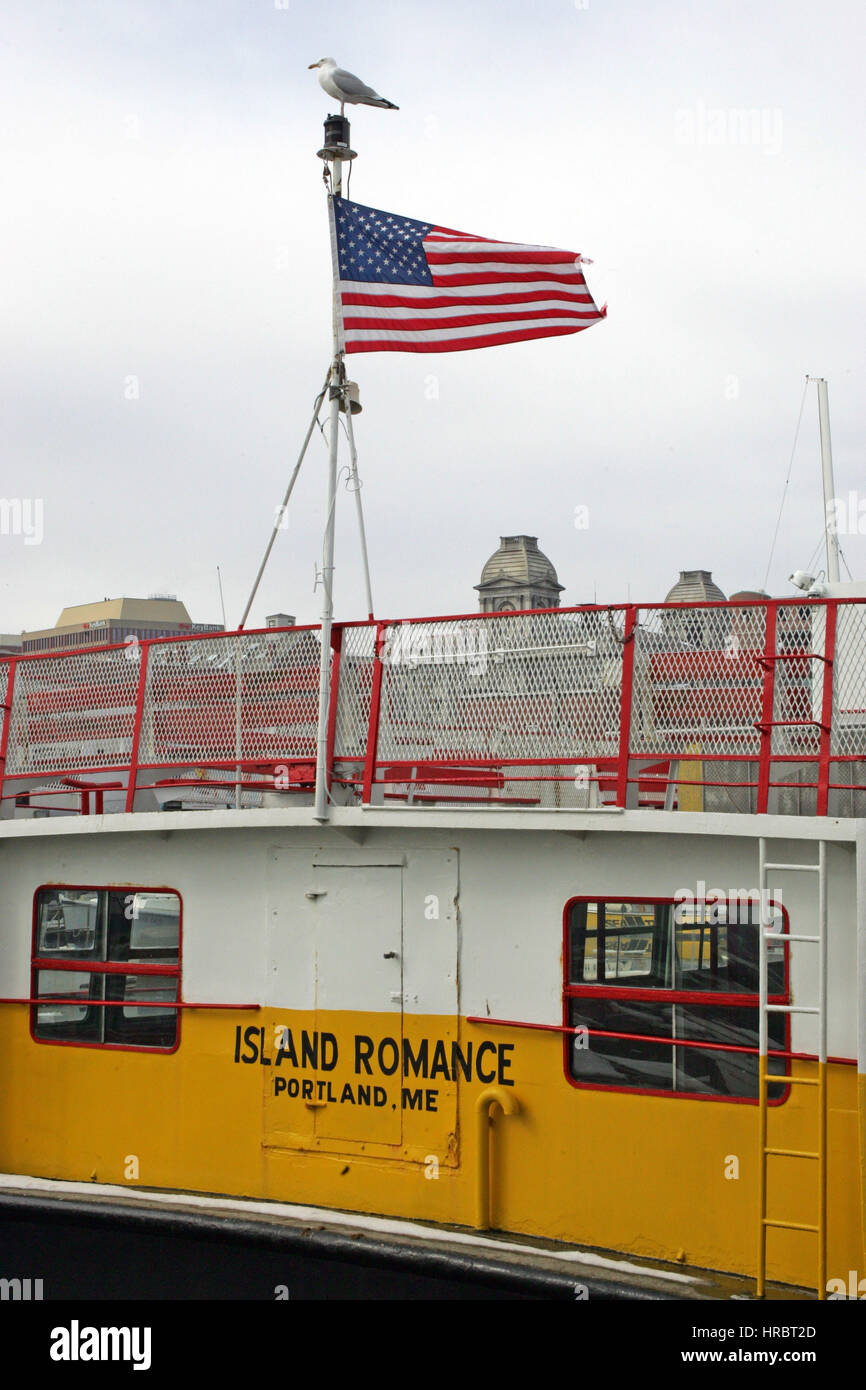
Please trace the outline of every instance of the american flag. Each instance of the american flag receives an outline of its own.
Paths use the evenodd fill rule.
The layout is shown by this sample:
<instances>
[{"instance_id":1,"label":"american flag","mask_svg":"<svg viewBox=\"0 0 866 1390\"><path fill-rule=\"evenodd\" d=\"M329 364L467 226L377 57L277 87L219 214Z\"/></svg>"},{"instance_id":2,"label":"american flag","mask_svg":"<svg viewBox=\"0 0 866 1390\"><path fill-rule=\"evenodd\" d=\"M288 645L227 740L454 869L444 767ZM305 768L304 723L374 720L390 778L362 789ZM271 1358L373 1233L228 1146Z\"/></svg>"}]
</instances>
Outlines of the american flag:
<instances>
[{"instance_id":1,"label":"american flag","mask_svg":"<svg viewBox=\"0 0 866 1390\"><path fill-rule=\"evenodd\" d=\"M573 252L492 240L369 208L341 198L331 198L332 247L339 280L342 340L346 353L375 351L438 352L479 348L547 336L576 333L597 323L607 313L593 302L580 267L584 259Z\"/></svg>"}]
</instances>

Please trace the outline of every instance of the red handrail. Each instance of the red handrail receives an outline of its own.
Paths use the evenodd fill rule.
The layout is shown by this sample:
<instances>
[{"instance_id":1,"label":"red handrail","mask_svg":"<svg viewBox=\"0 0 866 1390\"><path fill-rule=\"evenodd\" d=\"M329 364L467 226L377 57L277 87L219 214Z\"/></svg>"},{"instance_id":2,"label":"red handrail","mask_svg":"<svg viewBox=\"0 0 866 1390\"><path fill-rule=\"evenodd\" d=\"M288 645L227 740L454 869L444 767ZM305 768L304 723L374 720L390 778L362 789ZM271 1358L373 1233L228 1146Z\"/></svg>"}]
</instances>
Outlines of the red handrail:
<instances>
[{"instance_id":1,"label":"red handrail","mask_svg":"<svg viewBox=\"0 0 866 1390\"><path fill-rule=\"evenodd\" d=\"M631 728L635 641L637 618L637 607L629 606L626 611L624 636L623 637L620 709L620 731L617 776L616 805L623 808L627 806L629 781L628 777L629 759L631 744Z\"/></svg>"},{"instance_id":2,"label":"red handrail","mask_svg":"<svg viewBox=\"0 0 866 1390\"><path fill-rule=\"evenodd\" d=\"M335 623L332 632L333 660L326 751L328 781L356 787L368 805L377 779L391 781L401 766L420 769L406 780L425 781L421 769L439 767L442 775L431 780L463 782L465 770L482 766L507 782L565 782L568 764L587 763L587 779L600 785L603 798L624 809L638 787L639 805L651 796L656 805L673 780L679 785L756 789L757 812L767 813L771 788L815 790L817 815L828 815L830 791L865 791L860 782L832 782L833 764L866 761L866 749L851 741L832 752L838 608L863 600L778 599L608 606L586 605L513 614L468 614L457 617L411 619L409 623L491 622L536 615L623 615L620 688L600 706L587 705L586 724L572 723L574 748L561 744L568 756L480 757L473 749L458 695L452 716L436 721L419 742L409 724L404 730L405 749L418 748L416 756L380 758L380 715L389 673L384 670L383 643L392 621ZM128 680L96 670L69 688L58 712L67 714L69 733L55 722L56 696L51 685L25 696L18 679L17 703L26 698L36 767L16 748L9 771L12 709L18 665L47 661L129 650L119 643L10 658L0 734L0 803L41 782L86 774L98 801L106 787L92 786L94 775L126 773L125 810L134 810L139 774L145 768L173 770L238 765L238 759L208 756L224 750L226 705L218 672L171 664L158 695L159 740L149 762L140 761L141 735L153 691L147 682L151 646L211 644L240 639L235 633L204 633L143 640L132 711ZM635 698L635 652L641 620L671 610L710 610L763 611L765 628L762 654L749 650L732 683L721 676L721 649L645 643L649 665L639 673L654 700L653 723L632 728ZM311 693L304 667L303 642L297 663L266 683L243 712L268 755L240 760L243 767L299 760L305 745L303 705ZM371 628L376 636L371 678L359 688L359 718L368 720L364 754L335 756L336 732L342 694L341 668L345 627ZM798 609L824 612L823 654L807 639L803 653L775 650L788 629L779 616ZM671 765L693 754L699 763L757 764L757 777L678 777ZM530 693L511 701L504 714L516 736L528 729L543 751L546 714L539 729ZM815 781L780 782L771 776L773 762L815 764ZM99 768L76 765L76 740L104 749ZM811 662L825 666L820 717L812 701ZM262 629L240 634L257 642L270 636L318 631L313 625L290 629ZM814 730L812 734L792 732L785 752L774 752L775 728ZM273 750L285 723L294 749L282 759ZM50 766L52 743L58 744L58 761L72 766ZM122 684L121 705L112 703ZM520 776L516 769L539 769Z\"/></svg>"},{"instance_id":3,"label":"red handrail","mask_svg":"<svg viewBox=\"0 0 866 1390\"><path fill-rule=\"evenodd\" d=\"M728 1051L760 1055L758 1047L718 1043L712 1043L659 1036L615 1032L588 1028L581 1025L547 1024L479 1016L467 1016L466 1021L472 1024L520 1028L564 1034L578 1034L670 1045L678 1047ZM766 1055L816 1063L819 1059L817 1054L769 1049ZM827 1056L827 1063L856 1066L858 1061L854 1058Z\"/></svg>"},{"instance_id":4,"label":"red handrail","mask_svg":"<svg viewBox=\"0 0 866 1390\"><path fill-rule=\"evenodd\" d=\"M339 624L333 624L331 630L332 661L329 691L329 704L326 737L325 776L326 796L330 795L333 778L333 769L335 738L338 707L343 630Z\"/></svg>"},{"instance_id":5,"label":"red handrail","mask_svg":"<svg viewBox=\"0 0 866 1390\"><path fill-rule=\"evenodd\" d=\"M0 731L0 804L2 804L4 789L8 741L12 716L12 706L17 665L17 659L12 659L9 664L6 691L2 708L3 712L2 727Z\"/></svg>"},{"instance_id":6,"label":"red handrail","mask_svg":"<svg viewBox=\"0 0 866 1390\"><path fill-rule=\"evenodd\" d=\"M825 612L825 642L822 693L822 705L816 812L817 816L826 816L828 812L830 765L831 731L834 683L836 626L837 620L837 604L832 602L827 605Z\"/></svg>"},{"instance_id":7,"label":"red handrail","mask_svg":"<svg viewBox=\"0 0 866 1390\"><path fill-rule=\"evenodd\" d=\"M138 777L138 760L147 676L149 645L144 643L139 662L139 677L136 701L135 718L128 776L125 809L128 813L133 811Z\"/></svg>"},{"instance_id":8,"label":"red handrail","mask_svg":"<svg viewBox=\"0 0 866 1390\"><path fill-rule=\"evenodd\" d=\"M770 766L773 733L772 724L774 705L776 661L776 640L777 610L775 604L768 604L765 619L764 671L761 716L759 766L757 800L757 813L762 814L767 812L769 792Z\"/></svg>"},{"instance_id":9,"label":"red handrail","mask_svg":"<svg viewBox=\"0 0 866 1390\"><path fill-rule=\"evenodd\" d=\"M385 624L380 622L376 626L374 653L373 680L371 694L362 789L362 800L364 805L370 804L378 750L379 726L383 669L382 654L384 639Z\"/></svg>"}]
</instances>

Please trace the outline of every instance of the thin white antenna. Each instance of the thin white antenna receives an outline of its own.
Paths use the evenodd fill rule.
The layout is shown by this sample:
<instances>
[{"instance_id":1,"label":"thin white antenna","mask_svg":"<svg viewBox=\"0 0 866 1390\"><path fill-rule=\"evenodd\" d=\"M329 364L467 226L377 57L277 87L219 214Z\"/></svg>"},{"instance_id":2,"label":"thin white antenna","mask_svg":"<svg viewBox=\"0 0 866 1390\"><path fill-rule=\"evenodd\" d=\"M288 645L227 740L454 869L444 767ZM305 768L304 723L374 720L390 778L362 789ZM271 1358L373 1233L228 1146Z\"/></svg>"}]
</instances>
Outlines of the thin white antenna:
<instances>
[{"instance_id":1,"label":"thin white antenna","mask_svg":"<svg viewBox=\"0 0 866 1390\"><path fill-rule=\"evenodd\" d=\"M839 547L835 516L835 496L830 431L827 381L823 378L816 378L817 384L825 514L826 553L828 578L831 583L840 583Z\"/></svg>"},{"instance_id":2,"label":"thin white antenna","mask_svg":"<svg viewBox=\"0 0 866 1390\"><path fill-rule=\"evenodd\" d=\"M226 629L226 613L224 601L223 590L219 565L217 565L216 569L218 580L219 589L224 629Z\"/></svg>"},{"instance_id":3,"label":"thin white antenna","mask_svg":"<svg viewBox=\"0 0 866 1390\"><path fill-rule=\"evenodd\" d=\"M798 441L808 386L810 379L806 374L797 421L792 448L775 527L762 588L766 591L768 587L769 577L788 489Z\"/></svg>"}]
</instances>

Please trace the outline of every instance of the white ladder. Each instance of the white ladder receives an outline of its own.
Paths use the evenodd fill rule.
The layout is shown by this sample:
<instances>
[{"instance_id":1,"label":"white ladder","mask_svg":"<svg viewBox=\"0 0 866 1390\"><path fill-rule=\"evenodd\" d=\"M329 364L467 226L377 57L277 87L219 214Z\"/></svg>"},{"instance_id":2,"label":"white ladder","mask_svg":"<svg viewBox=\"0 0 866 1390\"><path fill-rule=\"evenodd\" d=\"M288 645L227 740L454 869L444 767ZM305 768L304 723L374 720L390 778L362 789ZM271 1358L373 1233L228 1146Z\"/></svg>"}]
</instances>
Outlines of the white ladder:
<instances>
[{"instance_id":1,"label":"white ladder","mask_svg":"<svg viewBox=\"0 0 866 1390\"><path fill-rule=\"evenodd\" d=\"M818 863L786 863L769 861L767 839L759 839L759 872L761 896L759 934L759 1057L758 1099L759 1107L759 1188L760 1213L757 1297L765 1296L767 1234L769 1227L814 1232L818 1241L818 1261L817 1294L822 1301L826 1296L827 1214L827 955L828 951L826 841L818 841ZM818 1166L818 1224L807 1224L767 1217L767 1160L769 1156L816 1161ZM814 1086L817 1090L818 1112L817 1146L814 1151L771 1147L767 1145L768 1089L769 1084ZM818 877L818 935L791 934L782 937L768 929L770 922L765 919L765 905L769 899L767 876L769 871L817 873ZM783 1079L768 1072L768 1027L770 1013L805 1014L818 1018L818 1078L789 1075ZM817 1005L771 1004L768 998L768 941L816 944L818 948Z\"/></svg>"}]
</instances>

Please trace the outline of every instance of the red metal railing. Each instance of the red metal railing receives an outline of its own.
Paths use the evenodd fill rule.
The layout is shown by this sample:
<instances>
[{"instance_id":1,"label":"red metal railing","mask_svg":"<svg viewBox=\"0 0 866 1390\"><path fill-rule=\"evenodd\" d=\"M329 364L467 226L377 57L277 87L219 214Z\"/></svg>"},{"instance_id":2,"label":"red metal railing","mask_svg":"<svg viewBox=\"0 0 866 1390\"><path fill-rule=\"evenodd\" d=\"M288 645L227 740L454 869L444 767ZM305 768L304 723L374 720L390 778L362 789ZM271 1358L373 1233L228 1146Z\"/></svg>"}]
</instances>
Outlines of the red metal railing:
<instances>
[{"instance_id":1,"label":"red metal railing","mask_svg":"<svg viewBox=\"0 0 866 1390\"><path fill-rule=\"evenodd\" d=\"M866 813L866 601L795 599L694 604L594 606L516 613L334 625L327 737L328 781L334 799L352 802L567 808L611 806L853 815ZM227 804L239 785L246 805L270 790L309 795L315 778L319 628L306 627L157 639L55 654L26 655L0 662L0 814L9 816L18 802L54 810L142 809L148 792L159 803L174 789L185 804Z\"/></svg>"}]
</instances>

